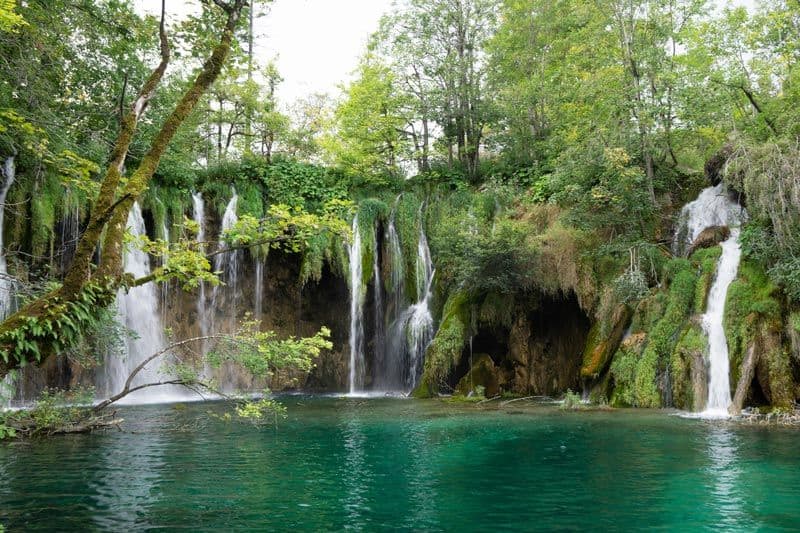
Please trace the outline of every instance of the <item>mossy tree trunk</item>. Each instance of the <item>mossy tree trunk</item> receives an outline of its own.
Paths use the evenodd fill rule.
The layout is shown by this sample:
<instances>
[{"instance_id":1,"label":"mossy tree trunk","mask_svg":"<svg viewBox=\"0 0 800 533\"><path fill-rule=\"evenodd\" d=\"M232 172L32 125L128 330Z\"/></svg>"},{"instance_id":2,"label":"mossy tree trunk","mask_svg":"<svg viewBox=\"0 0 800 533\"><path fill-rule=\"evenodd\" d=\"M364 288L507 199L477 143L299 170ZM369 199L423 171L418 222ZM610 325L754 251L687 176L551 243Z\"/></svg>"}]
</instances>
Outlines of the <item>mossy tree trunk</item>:
<instances>
[{"instance_id":1,"label":"mossy tree trunk","mask_svg":"<svg viewBox=\"0 0 800 533\"><path fill-rule=\"evenodd\" d=\"M33 300L0 324L0 379L13 369L32 362L38 362L75 338L83 324L92 321L93 313L113 303L118 288L123 284L123 238L128 214L133 204L146 189L158 166L160 159L180 126L195 108L200 99L217 78L230 52L235 30L247 0L213 0L214 4L224 11L226 18L219 40L197 76L164 123L138 167L131 174L127 181L123 180L125 160L139 121L162 79L170 58L164 20L164 0L162 0L162 13L159 31L161 60L143 85L127 114L123 117L115 144L86 228L79 241L73 261L60 288ZM102 245L102 257L96 269L91 262L98 245Z\"/></svg>"}]
</instances>

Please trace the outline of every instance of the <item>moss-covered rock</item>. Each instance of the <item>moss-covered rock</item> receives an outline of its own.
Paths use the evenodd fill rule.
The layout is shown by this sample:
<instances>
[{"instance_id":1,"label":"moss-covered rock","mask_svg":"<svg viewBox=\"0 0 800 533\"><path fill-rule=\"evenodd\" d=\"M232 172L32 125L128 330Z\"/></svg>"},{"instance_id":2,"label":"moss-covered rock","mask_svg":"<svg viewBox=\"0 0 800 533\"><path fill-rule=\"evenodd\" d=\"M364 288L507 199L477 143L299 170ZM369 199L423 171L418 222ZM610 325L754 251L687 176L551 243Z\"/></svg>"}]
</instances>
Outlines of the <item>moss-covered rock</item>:
<instances>
[{"instance_id":1,"label":"moss-covered rock","mask_svg":"<svg viewBox=\"0 0 800 533\"><path fill-rule=\"evenodd\" d=\"M715 246L726 240L730 237L730 230L728 226L711 226L701 231L701 232L691 245L687 255L690 256L697 250L708 248Z\"/></svg>"},{"instance_id":2,"label":"moss-covered rock","mask_svg":"<svg viewBox=\"0 0 800 533\"><path fill-rule=\"evenodd\" d=\"M416 397L430 397L437 394L440 386L450 372L460 361L463 349L470 335L470 297L465 293L455 293L449 296L444 306L442 321L438 330L426 353L424 368L422 378L412 394Z\"/></svg>"},{"instance_id":3,"label":"moss-covered rock","mask_svg":"<svg viewBox=\"0 0 800 533\"><path fill-rule=\"evenodd\" d=\"M635 382L638 364L646 339L646 333L636 333L631 335L622 342L619 349L616 353L611 364L610 373L613 379L613 388L610 399L611 405L617 407L630 407L636 405L635 392Z\"/></svg>"},{"instance_id":4,"label":"moss-covered rock","mask_svg":"<svg viewBox=\"0 0 800 533\"><path fill-rule=\"evenodd\" d=\"M674 405L678 408L690 411L700 411L704 409L707 398L707 374L704 355L707 344L707 339L697 324L690 324L683 331L670 359L672 394Z\"/></svg>"},{"instance_id":5,"label":"moss-covered rock","mask_svg":"<svg viewBox=\"0 0 800 533\"><path fill-rule=\"evenodd\" d=\"M475 354L470 369L467 373L458 383L455 390L455 394L466 396L475 391L477 386L483 387L484 393L487 398L493 397L500 393L500 381L498 375L498 369L491 358L488 354Z\"/></svg>"},{"instance_id":6,"label":"moss-covered rock","mask_svg":"<svg viewBox=\"0 0 800 533\"><path fill-rule=\"evenodd\" d=\"M607 368L613 354L617 351L634 312L627 305L621 304L607 321L613 323L607 336L603 334L603 321L596 321L589 333L589 337L583 355L583 362L581 370L581 377L585 379L597 379Z\"/></svg>"},{"instance_id":7,"label":"moss-covered rock","mask_svg":"<svg viewBox=\"0 0 800 533\"><path fill-rule=\"evenodd\" d=\"M696 285L694 305L694 309L696 313L700 313L704 311L707 306L707 300L710 289L716 276L717 266L722 250L718 245L710 248L706 248L698 250L691 255L691 260L698 265L699 271L699 276Z\"/></svg>"},{"instance_id":8,"label":"moss-covered rock","mask_svg":"<svg viewBox=\"0 0 800 533\"><path fill-rule=\"evenodd\" d=\"M763 332L779 330L781 322L781 304L778 298L778 288L771 282L762 268L750 261L744 259L739 266L738 278L729 286L725 308L724 325L728 343L731 372L731 383L738 383L741 374L740 369L745 353L749 346L756 343L758 335Z\"/></svg>"}]
</instances>

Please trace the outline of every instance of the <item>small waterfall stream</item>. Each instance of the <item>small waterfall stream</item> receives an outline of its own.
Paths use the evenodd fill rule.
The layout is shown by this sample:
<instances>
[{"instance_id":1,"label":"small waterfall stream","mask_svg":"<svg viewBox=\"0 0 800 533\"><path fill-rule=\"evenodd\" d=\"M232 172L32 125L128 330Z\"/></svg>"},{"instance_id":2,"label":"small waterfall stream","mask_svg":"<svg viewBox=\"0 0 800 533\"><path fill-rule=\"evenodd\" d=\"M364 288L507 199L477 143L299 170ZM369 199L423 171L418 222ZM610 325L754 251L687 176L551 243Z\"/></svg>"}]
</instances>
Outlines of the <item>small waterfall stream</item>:
<instances>
[{"instance_id":1,"label":"small waterfall stream","mask_svg":"<svg viewBox=\"0 0 800 533\"><path fill-rule=\"evenodd\" d=\"M349 337L350 351L348 388L350 395L363 390L365 369L364 360L364 333L363 316L364 294L362 279L362 255L361 237L358 224L358 216L355 216L352 223L352 241L348 250L350 297L350 332Z\"/></svg>"},{"instance_id":2,"label":"small waterfall stream","mask_svg":"<svg viewBox=\"0 0 800 533\"><path fill-rule=\"evenodd\" d=\"M205 243L205 206L203 197L198 191L192 194L193 212L192 210L193 221L197 224L198 228L196 239L198 243ZM198 298L196 304L197 319L200 325L200 330L201 336L207 336L209 332L208 314L206 308L206 298L205 283L201 280L198 291ZM205 251L205 246L200 244L201 251ZM205 343L202 351L205 352Z\"/></svg>"},{"instance_id":3,"label":"small waterfall stream","mask_svg":"<svg viewBox=\"0 0 800 533\"><path fill-rule=\"evenodd\" d=\"M263 312L263 308L264 262L265 264L264 258L260 257L255 259L255 283L254 306L254 319L260 323Z\"/></svg>"},{"instance_id":4,"label":"small waterfall stream","mask_svg":"<svg viewBox=\"0 0 800 533\"><path fill-rule=\"evenodd\" d=\"M241 250L232 250L217 254L214 258L214 270L221 273L221 279L225 284L225 292L231 296L227 307L229 316L235 320L237 313L237 292L238 278L241 255ZM238 198L236 191L232 189L232 196L226 207L221 224L219 244L221 250L229 245L224 239L225 233L234 227L238 220L237 212ZM218 309L218 298L220 293L221 285L216 285L212 293L212 314Z\"/></svg>"},{"instance_id":5,"label":"small waterfall stream","mask_svg":"<svg viewBox=\"0 0 800 533\"><path fill-rule=\"evenodd\" d=\"M144 360L166 346L161 318L158 311L159 296L155 283L151 282L144 285L132 288L127 292L120 288L117 298L119 321L133 333L125 339L124 352L121 357L117 354L107 354L96 384L99 397L105 397L121 391L130 373ZM161 386L137 391L124 398L124 403L163 402L182 397L178 388ZM132 248L124 254L124 271L138 279L151 273L150 259L148 254L136 248ZM163 361L157 360L149 364L134 380L133 385L137 385L161 381L166 377L158 371ZM127 225L128 231L135 237L145 235L145 226L140 205L136 202L128 216Z\"/></svg>"},{"instance_id":6,"label":"small waterfall stream","mask_svg":"<svg viewBox=\"0 0 800 533\"><path fill-rule=\"evenodd\" d=\"M731 235L721 244L722 253L718 263L716 275L708 296L707 308L702 318L703 329L708 338L708 368L709 376L708 401L703 416L711 418L727 417L729 408L731 404L729 355L727 341L723 323L726 298L729 286L735 280L741 256L741 250L739 242L739 227L746 218L746 213L742 207L730 198L723 185L705 188L700 194L697 199L684 206L675 239L675 251L682 252L689 247L704 229L713 226L729 226Z\"/></svg>"},{"instance_id":7,"label":"small waterfall stream","mask_svg":"<svg viewBox=\"0 0 800 533\"><path fill-rule=\"evenodd\" d=\"M3 232L6 199L9 191L15 180L16 175L15 168L15 160L14 156L9 156L5 161L2 170L2 184L0 184L0 320L13 312L14 296L13 298L14 286L12 280L8 277L7 264L4 251Z\"/></svg>"},{"instance_id":8,"label":"small waterfall stream","mask_svg":"<svg viewBox=\"0 0 800 533\"><path fill-rule=\"evenodd\" d=\"M390 310L391 322L386 337L384 362L381 368L377 368L376 386L385 391L411 391L416 385L422 372L425 351L433 338L434 330L433 318L429 307L434 271L426 235L421 223L417 246L417 254L415 266L416 300L412 305L405 302L405 269L402 251L392 215L387 232L387 245L390 255L393 306Z\"/></svg>"}]
</instances>

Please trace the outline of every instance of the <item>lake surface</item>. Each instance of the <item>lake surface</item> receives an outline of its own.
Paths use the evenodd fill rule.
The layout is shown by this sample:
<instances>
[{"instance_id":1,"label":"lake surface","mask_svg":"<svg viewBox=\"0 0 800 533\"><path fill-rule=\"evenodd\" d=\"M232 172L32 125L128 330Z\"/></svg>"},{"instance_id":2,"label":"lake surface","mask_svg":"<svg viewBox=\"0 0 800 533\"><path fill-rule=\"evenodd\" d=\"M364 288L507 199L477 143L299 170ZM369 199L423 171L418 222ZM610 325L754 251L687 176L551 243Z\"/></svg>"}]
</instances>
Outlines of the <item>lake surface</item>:
<instances>
[{"instance_id":1,"label":"lake surface","mask_svg":"<svg viewBox=\"0 0 800 533\"><path fill-rule=\"evenodd\" d=\"M767 428L681 418L659 411L565 412L552 407L489 409L431 401L284 396L289 415L275 429L215 418L231 410L225 403L128 407L119 410L126 420L123 431L0 444L0 521L9 531L185 529L193 531L270 530L421 530L430 531L698 529L739 530L787 530L800 528L800 430Z\"/></svg>"}]
</instances>

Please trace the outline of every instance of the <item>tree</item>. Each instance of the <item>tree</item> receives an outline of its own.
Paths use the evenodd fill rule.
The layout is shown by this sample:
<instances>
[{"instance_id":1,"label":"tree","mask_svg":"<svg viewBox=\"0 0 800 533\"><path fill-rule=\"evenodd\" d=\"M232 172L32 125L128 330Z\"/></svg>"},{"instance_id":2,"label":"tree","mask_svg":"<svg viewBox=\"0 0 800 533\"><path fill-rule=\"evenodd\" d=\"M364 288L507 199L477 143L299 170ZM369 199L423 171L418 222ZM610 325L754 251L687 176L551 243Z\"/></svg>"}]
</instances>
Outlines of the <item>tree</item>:
<instances>
[{"instance_id":1,"label":"tree","mask_svg":"<svg viewBox=\"0 0 800 533\"><path fill-rule=\"evenodd\" d=\"M336 163L351 174L376 178L398 173L400 161L408 151L406 147L407 140L403 129L409 119L402 114L406 98L397 89L393 74L373 56L367 54L360 62L355 79L345 90L344 99L337 107L334 113L335 131L326 143Z\"/></svg>"},{"instance_id":2,"label":"tree","mask_svg":"<svg viewBox=\"0 0 800 533\"><path fill-rule=\"evenodd\" d=\"M3 360L0 364L0 375L5 375L9 370L30 362L36 362L75 339L82 326L92 319L97 309L107 307L114 299L116 291L126 280L122 271L123 239L127 215L136 199L143 193L156 170L161 158L178 129L194 109L202 96L219 76L229 52L246 0L212 0L224 20L217 42L195 78L159 130L135 170L125 176L127 154L135 135L138 124L163 77L170 60L170 49L164 18L165 4L162 0L162 14L159 29L160 61L144 83L122 119L107 168L92 206L87 226L80 238L72 263L60 287L30 302L0 324L0 348ZM98 244L102 244L102 255L99 263L95 269L92 262Z\"/></svg>"},{"instance_id":3,"label":"tree","mask_svg":"<svg viewBox=\"0 0 800 533\"><path fill-rule=\"evenodd\" d=\"M410 134L420 152L420 165L424 170L428 165L428 147L433 138L429 122L434 122L439 126L448 164L459 163L471 178L477 178L483 137L491 115L486 90L486 68L484 45L494 29L497 2L493 0L438 0L431 2L419 0L407 0L397 13L383 19L378 39L386 54L395 60L396 78L403 81L405 90L416 102L415 108L417 114L409 124ZM416 131L417 123L421 128L421 134Z\"/></svg>"}]
</instances>

